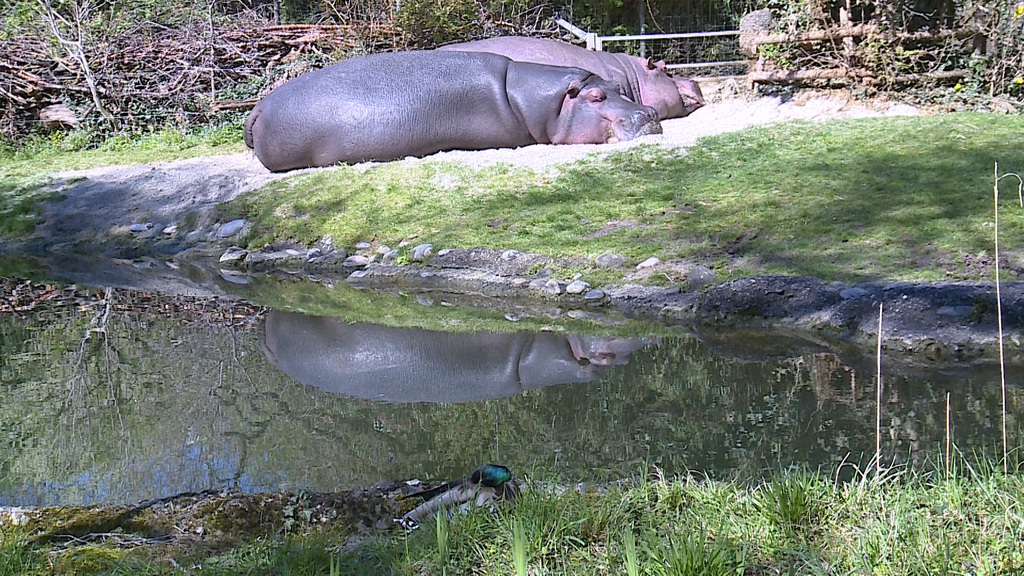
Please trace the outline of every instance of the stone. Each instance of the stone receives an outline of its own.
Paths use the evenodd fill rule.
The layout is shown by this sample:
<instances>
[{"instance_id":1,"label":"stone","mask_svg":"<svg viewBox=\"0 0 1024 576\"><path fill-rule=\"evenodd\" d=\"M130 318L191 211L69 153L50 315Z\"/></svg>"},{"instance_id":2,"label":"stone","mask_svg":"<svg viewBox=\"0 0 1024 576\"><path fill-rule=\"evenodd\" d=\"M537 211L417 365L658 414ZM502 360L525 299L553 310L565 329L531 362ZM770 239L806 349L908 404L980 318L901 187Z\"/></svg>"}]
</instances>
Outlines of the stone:
<instances>
[{"instance_id":1,"label":"stone","mask_svg":"<svg viewBox=\"0 0 1024 576\"><path fill-rule=\"evenodd\" d=\"M696 265L686 275L686 281L687 289L691 291L699 290L715 282L716 274L713 270L701 265Z\"/></svg>"},{"instance_id":2,"label":"stone","mask_svg":"<svg viewBox=\"0 0 1024 576\"><path fill-rule=\"evenodd\" d=\"M391 247L381 244L376 250L377 255L382 255L382 256L391 251Z\"/></svg>"},{"instance_id":3,"label":"stone","mask_svg":"<svg viewBox=\"0 0 1024 576\"><path fill-rule=\"evenodd\" d=\"M605 297L605 293L600 289L592 289L584 294L584 300L590 303L603 301Z\"/></svg>"},{"instance_id":4,"label":"stone","mask_svg":"<svg viewBox=\"0 0 1024 576\"><path fill-rule=\"evenodd\" d=\"M178 229L178 227L177 226L172 224L162 229L162 233L166 235L172 235L176 233Z\"/></svg>"},{"instance_id":5,"label":"stone","mask_svg":"<svg viewBox=\"0 0 1024 576\"><path fill-rule=\"evenodd\" d=\"M399 251L396 249L392 249L382 255L382 261L389 262L393 260L398 255Z\"/></svg>"},{"instance_id":6,"label":"stone","mask_svg":"<svg viewBox=\"0 0 1024 576\"><path fill-rule=\"evenodd\" d=\"M370 263L370 259L368 257L360 255L354 255L346 258L342 264L343 267L360 267L368 265Z\"/></svg>"},{"instance_id":7,"label":"stone","mask_svg":"<svg viewBox=\"0 0 1024 576\"><path fill-rule=\"evenodd\" d=\"M567 285L565 289L566 293L573 294L582 294L590 289L590 285L585 281L579 280L575 280Z\"/></svg>"},{"instance_id":8,"label":"stone","mask_svg":"<svg viewBox=\"0 0 1024 576\"><path fill-rule=\"evenodd\" d=\"M506 261L512 260L518 257L520 253L520 251L513 249L503 251L500 258Z\"/></svg>"},{"instance_id":9,"label":"stone","mask_svg":"<svg viewBox=\"0 0 1024 576\"><path fill-rule=\"evenodd\" d=\"M220 264L238 263L239 262L244 261L248 253L248 251L237 246L231 246L220 256L219 261Z\"/></svg>"},{"instance_id":10,"label":"stone","mask_svg":"<svg viewBox=\"0 0 1024 576\"><path fill-rule=\"evenodd\" d=\"M432 250L433 246L429 242L415 246L412 251L411 258L414 261L424 261L430 257L433 252Z\"/></svg>"},{"instance_id":11,"label":"stone","mask_svg":"<svg viewBox=\"0 0 1024 576\"><path fill-rule=\"evenodd\" d=\"M415 301L420 305L429 307L434 305L434 300L425 295L421 294L416 294L414 297Z\"/></svg>"},{"instance_id":12,"label":"stone","mask_svg":"<svg viewBox=\"0 0 1024 576\"><path fill-rule=\"evenodd\" d=\"M538 291L553 295L557 295L562 292L562 288L559 282L555 279L537 278L529 283L529 288Z\"/></svg>"},{"instance_id":13,"label":"stone","mask_svg":"<svg viewBox=\"0 0 1024 576\"><path fill-rule=\"evenodd\" d=\"M355 244L355 248L359 250L363 250L368 249L371 247L371 243L364 241L360 241Z\"/></svg>"},{"instance_id":14,"label":"stone","mask_svg":"<svg viewBox=\"0 0 1024 576\"><path fill-rule=\"evenodd\" d=\"M516 287L522 287L530 283L529 279L521 277L517 277L512 280L512 285Z\"/></svg>"},{"instance_id":15,"label":"stone","mask_svg":"<svg viewBox=\"0 0 1024 576\"><path fill-rule=\"evenodd\" d=\"M247 276L236 272L222 269L218 269L218 274L225 280L233 284L243 285L247 285L249 281Z\"/></svg>"},{"instance_id":16,"label":"stone","mask_svg":"<svg viewBox=\"0 0 1024 576\"><path fill-rule=\"evenodd\" d=\"M219 226L214 235L219 238L227 238L233 236L241 231L246 222L244 219L235 219Z\"/></svg>"},{"instance_id":17,"label":"stone","mask_svg":"<svg viewBox=\"0 0 1024 576\"><path fill-rule=\"evenodd\" d=\"M314 247L319 249L323 254L327 254L332 252L335 248L333 242L333 237L330 235L326 235L315 243Z\"/></svg>"},{"instance_id":18,"label":"stone","mask_svg":"<svg viewBox=\"0 0 1024 576\"><path fill-rule=\"evenodd\" d=\"M437 254L439 256L444 256L452 252L452 248L444 248L446 249L439 250Z\"/></svg>"},{"instance_id":19,"label":"stone","mask_svg":"<svg viewBox=\"0 0 1024 576\"><path fill-rule=\"evenodd\" d=\"M145 223L134 223L128 226L128 231L135 233L145 232L149 230L153 227L153 222L147 222Z\"/></svg>"},{"instance_id":20,"label":"stone","mask_svg":"<svg viewBox=\"0 0 1024 576\"><path fill-rule=\"evenodd\" d=\"M840 297L844 299L849 299L858 298L869 294L870 292L865 289L857 287L850 287L840 291Z\"/></svg>"},{"instance_id":21,"label":"stone","mask_svg":"<svg viewBox=\"0 0 1024 576\"><path fill-rule=\"evenodd\" d=\"M251 272L262 272L270 270L279 269L301 270L306 262L305 252L301 252L296 250L288 250L250 252L246 255L245 260L246 269Z\"/></svg>"},{"instance_id":22,"label":"stone","mask_svg":"<svg viewBox=\"0 0 1024 576\"><path fill-rule=\"evenodd\" d=\"M636 269L640 270L641 269L650 268L660 263L660 259L654 256L653 256L636 265Z\"/></svg>"},{"instance_id":23,"label":"stone","mask_svg":"<svg viewBox=\"0 0 1024 576\"><path fill-rule=\"evenodd\" d=\"M620 254L612 252L605 252L596 257L595 262L595 266L599 268L618 268L623 266L626 260L624 256Z\"/></svg>"}]
</instances>

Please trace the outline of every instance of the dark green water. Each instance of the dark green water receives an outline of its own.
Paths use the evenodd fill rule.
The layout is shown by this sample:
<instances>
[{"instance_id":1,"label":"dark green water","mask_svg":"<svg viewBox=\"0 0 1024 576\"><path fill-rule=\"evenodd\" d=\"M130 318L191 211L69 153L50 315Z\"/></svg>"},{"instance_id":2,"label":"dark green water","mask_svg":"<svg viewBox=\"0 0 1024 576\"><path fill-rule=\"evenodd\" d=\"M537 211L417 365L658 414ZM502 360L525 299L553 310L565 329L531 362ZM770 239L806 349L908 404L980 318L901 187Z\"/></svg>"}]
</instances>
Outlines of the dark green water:
<instances>
[{"instance_id":1,"label":"dark green water","mask_svg":"<svg viewBox=\"0 0 1024 576\"><path fill-rule=\"evenodd\" d=\"M0 316L0 505L125 502L214 487L234 487L244 490L334 490L365 486L382 479L452 477L488 461L506 464L518 474L570 482L600 482L635 474L652 465L670 474L692 469L718 477L755 480L770 471L796 465L836 471L843 462L866 463L875 447L875 387L873 359L845 360L828 351L778 354L781 337L758 342L720 333L712 346L681 331L633 340L557 333L447 335L428 330L383 328L293 317L255 314L225 317L214 304L184 313L111 312L104 332L88 331L102 321L96 309ZM887 368L882 408L882 453L885 461L928 467L937 457L945 435L946 391L951 391L954 442L964 453L999 456L1001 400L998 367ZM1010 446L1020 445L1020 369L1012 366L1008 374ZM615 358L595 352L612 347Z\"/></svg>"}]
</instances>

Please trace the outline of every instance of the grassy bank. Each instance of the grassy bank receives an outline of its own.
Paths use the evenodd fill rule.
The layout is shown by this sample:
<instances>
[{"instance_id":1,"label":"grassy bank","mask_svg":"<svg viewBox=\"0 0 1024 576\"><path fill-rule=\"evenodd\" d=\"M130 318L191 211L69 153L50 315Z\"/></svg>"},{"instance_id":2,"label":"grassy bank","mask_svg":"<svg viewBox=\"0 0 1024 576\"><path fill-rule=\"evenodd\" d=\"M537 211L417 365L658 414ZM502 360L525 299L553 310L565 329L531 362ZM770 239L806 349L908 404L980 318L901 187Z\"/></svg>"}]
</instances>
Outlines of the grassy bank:
<instances>
[{"instance_id":1,"label":"grassy bank","mask_svg":"<svg viewBox=\"0 0 1024 576\"><path fill-rule=\"evenodd\" d=\"M38 187L52 173L63 170L86 169L101 166L175 160L199 156L231 153L244 150L240 121L232 124L192 128L166 128L145 134L121 135L105 139L98 145L91 143L92 134L86 131L53 132L49 138L41 136L25 142L17 149L0 142L0 235L14 235L30 233L39 214L38 203L52 195L39 193Z\"/></svg>"},{"instance_id":2,"label":"grassy bank","mask_svg":"<svg viewBox=\"0 0 1024 576\"><path fill-rule=\"evenodd\" d=\"M952 113L918 117L839 120L822 123L795 122L757 127L702 139L685 154L643 146L565 167L554 177L507 165L478 168L429 162L415 164L389 163L366 169L345 167L278 182L236 202L229 210L257 223L251 242L258 245L273 237L291 237L309 243L327 233L343 244L374 238L393 247L410 232L437 246L487 246L570 256L595 256L606 250L618 251L636 263L650 256L701 263L728 277L760 272L815 275L827 279L927 279L987 277L991 268L972 267L963 255L984 261L991 250L991 179L994 160L1007 170L1024 166L1024 117ZM1007 209L1002 229L1005 247L1024 247L1024 223L1017 213ZM675 281L670 272L654 280Z\"/></svg>"},{"instance_id":3,"label":"grassy bank","mask_svg":"<svg viewBox=\"0 0 1024 576\"><path fill-rule=\"evenodd\" d=\"M651 256L707 265L724 278L760 273L811 274L828 280L983 278L991 277L991 180L994 161L1006 171L1024 170L1024 116L961 113L931 116L837 120L822 123L796 122L761 126L702 139L685 153L646 145L561 167L557 172L539 173L512 165L473 166L438 162L393 162L367 167L344 166L280 180L225 206L225 217L244 216L255 224L248 244L261 245L271 238L292 238L308 244L328 234L341 246L371 239L393 247L412 234L438 248L448 246L509 248L566 256L594 256L612 249L635 263ZM243 150L237 125L192 133L167 130L137 140L115 139L94 150L76 150L73 137L26 152L4 151L0 191L1 233L16 234L31 228L37 198L28 184L57 169L158 160ZM1000 234L1011 276L1024 270L1018 251L1024 244L1024 222L1008 197ZM599 270L588 275L592 283L622 280L622 274ZM678 282L672 266L657 269L649 281Z\"/></svg>"},{"instance_id":4,"label":"grassy bank","mask_svg":"<svg viewBox=\"0 0 1024 576\"><path fill-rule=\"evenodd\" d=\"M212 530L203 538L172 538L173 543L138 545L131 533L144 531L136 524L122 531L105 525L106 538L38 538L54 528L34 521L22 527L3 526L0 547L1 574L434 574L515 575L566 574L727 575L746 574L1019 574L1024 568L1024 520L1019 503L1024 496L1024 482L1019 475L1004 476L991 467L954 471L949 477L894 471L863 475L853 482L837 483L820 474L795 471L782 474L756 487L688 478L643 480L597 492L555 491L530 487L516 501L493 514L481 508L449 520L429 520L414 532L391 528L351 539L352 526L311 520L304 507L315 499L292 498L282 507L260 507L260 529L247 528L220 538ZM67 518L69 509L49 516Z\"/></svg>"}]
</instances>

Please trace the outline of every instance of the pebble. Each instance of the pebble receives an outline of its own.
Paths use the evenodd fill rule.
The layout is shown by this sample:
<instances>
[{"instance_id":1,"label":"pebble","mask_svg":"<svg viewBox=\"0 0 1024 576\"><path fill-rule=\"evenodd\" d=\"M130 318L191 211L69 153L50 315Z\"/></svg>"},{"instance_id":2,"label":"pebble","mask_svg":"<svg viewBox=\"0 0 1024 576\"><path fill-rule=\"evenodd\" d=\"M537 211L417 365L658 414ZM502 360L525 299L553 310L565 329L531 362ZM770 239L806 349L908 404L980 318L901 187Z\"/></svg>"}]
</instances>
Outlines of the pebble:
<instances>
[{"instance_id":1,"label":"pebble","mask_svg":"<svg viewBox=\"0 0 1024 576\"><path fill-rule=\"evenodd\" d=\"M366 266L371 261L368 257L360 255L354 255L346 258L342 265L344 267L355 267Z\"/></svg>"},{"instance_id":2,"label":"pebble","mask_svg":"<svg viewBox=\"0 0 1024 576\"><path fill-rule=\"evenodd\" d=\"M248 277L243 274L236 273L221 269L219 269L218 272L221 277L225 280L229 282L234 284L245 285L249 283Z\"/></svg>"},{"instance_id":3,"label":"pebble","mask_svg":"<svg viewBox=\"0 0 1024 576\"><path fill-rule=\"evenodd\" d=\"M143 232L147 231L153 227L153 222L147 222L145 223L134 223L128 226L128 230L134 233Z\"/></svg>"},{"instance_id":4,"label":"pebble","mask_svg":"<svg viewBox=\"0 0 1024 576\"><path fill-rule=\"evenodd\" d=\"M554 279L549 279L539 278L530 282L529 287L532 289L540 291L548 294L557 295L562 292L562 288L559 282Z\"/></svg>"},{"instance_id":5,"label":"pebble","mask_svg":"<svg viewBox=\"0 0 1024 576\"><path fill-rule=\"evenodd\" d=\"M697 265L688 272L686 276L686 282L688 290L693 291L698 290L713 283L716 278L716 274L713 270L701 265Z\"/></svg>"},{"instance_id":6,"label":"pebble","mask_svg":"<svg viewBox=\"0 0 1024 576\"><path fill-rule=\"evenodd\" d=\"M369 249L372 245L368 242L364 241L360 241L355 244L355 248L361 250Z\"/></svg>"},{"instance_id":7,"label":"pebble","mask_svg":"<svg viewBox=\"0 0 1024 576\"><path fill-rule=\"evenodd\" d=\"M865 289L857 287L852 287L844 289L840 292L840 296L844 299L848 299L857 298L869 294L869 291Z\"/></svg>"},{"instance_id":8,"label":"pebble","mask_svg":"<svg viewBox=\"0 0 1024 576\"><path fill-rule=\"evenodd\" d=\"M176 233L178 229L178 227L177 226L172 224L162 229L162 233L168 235L172 235Z\"/></svg>"},{"instance_id":9,"label":"pebble","mask_svg":"<svg viewBox=\"0 0 1024 576\"><path fill-rule=\"evenodd\" d=\"M660 259L653 256L636 265L636 269L638 270L652 267L660 263Z\"/></svg>"},{"instance_id":10,"label":"pebble","mask_svg":"<svg viewBox=\"0 0 1024 576\"><path fill-rule=\"evenodd\" d=\"M512 260L516 258L520 255L520 251L514 249L510 249L503 252L500 257L503 260L507 261Z\"/></svg>"},{"instance_id":11,"label":"pebble","mask_svg":"<svg viewBox=\"0 0 1024 576\"><path fill-rule=\"evenodd\" d=\"M382 261L386 262L390 262L398 255L399 251L396 249L391 249L382 255Z\"/></svg>"},{"instance_id":12,"label":"pebble","mask_svg":"<svg viewBox=\"0 0 1024 576\"><path fill-rule=\"evenodd\" d=\"M605 294L602 290L598 289L592 289L585 293L584 300L591 302L604 300Z\"/></svg>"},{"instance_id":13,"label":"pebble","mask_svg":"<svg viewBox=\"0 0 1024 576\"><path fill-rule=\"evenodd\" d=\"M247 251L237 246L231 246L219 257L219 263L239 262L245 259L248 253Z\"/></svg>"},{"instance_id":14,"label":"pebble","mask_svg":"<svg viewBox=\"0 0 1024 576\"><path fill-rule=\"evenodd\" d=\"M579 280L573 280L565 289L566 292L570 294L582 294L590 289L590 284L585 281Z\"/></svg>"},{"instance_id":15,"label":"pebble","mask_svg":"<svg viewBox=\"0 0 1024 576\"><path fill-rule=\"evenodd\" d=\"M235 219L219 226L214 235L219 238L225 238L233 236L239 232L245 224L245 219Z\"/></svg>"},{"instance_id":16,"label":"pebble","mask_svg":"<svg viewBox=\"0 0 1024 576\"><path fill-rule=\"evenodd\" d=\"M599 268L619 268L625 264L625 257L620 254L612 252L605 252L595 258L595 266Z\"/></svg>"},{"instance_id":17,"label":"pebble","mask_svg":"<svg viewBox=\"0 0 1024 576\"><path fill-rule=\"evenodd\" d=\"M411 258L414 261L424 261L430 257L433 252L433 246L429 243L425 243L416 246L413 248Z\"/></svg>"},{"instance_id":18,"label":"pebble","mask_svg":"<svg viewBox=\"0 0 1024 576\"><path fill-rule=\"evenodd\" d=\"M444 256L453 251L452 250L451 248L444 248L446 249L439 250L437 254L439 256Z\"/></svg>"}]
</instances>

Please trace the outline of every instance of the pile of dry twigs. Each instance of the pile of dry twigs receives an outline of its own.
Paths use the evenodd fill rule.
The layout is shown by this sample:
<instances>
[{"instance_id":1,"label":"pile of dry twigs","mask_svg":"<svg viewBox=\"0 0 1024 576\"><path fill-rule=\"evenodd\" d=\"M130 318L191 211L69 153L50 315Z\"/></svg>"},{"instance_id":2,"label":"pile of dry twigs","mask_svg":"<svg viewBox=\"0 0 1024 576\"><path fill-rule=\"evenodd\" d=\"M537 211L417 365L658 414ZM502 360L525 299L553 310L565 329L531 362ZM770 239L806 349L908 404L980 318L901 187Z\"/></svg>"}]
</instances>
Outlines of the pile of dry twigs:
<instances>
[{"instance_id":1,"label":"pile of dry twigs","mask_svg":"<svg viewBox=\"0 0 1024 576\"><path fill-rule=\"evenodd\" d=\"M394 49L402 45L402 36L388 25L256 25L252 22L212 26L168 27L157 24L107 37L103 41L81 43L81 56L77 55L73 41L70 47L43 34L23 36L0 44L0 133L14 141L38 123L76 125L86 121L107 122L116 125L163 124L177 120L192 123L207 122L221 110L247 107L275 81L280 82L309 68L350 55Z\"/></svg>"}]
</instances>

